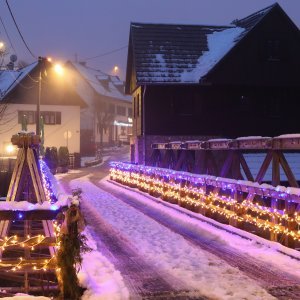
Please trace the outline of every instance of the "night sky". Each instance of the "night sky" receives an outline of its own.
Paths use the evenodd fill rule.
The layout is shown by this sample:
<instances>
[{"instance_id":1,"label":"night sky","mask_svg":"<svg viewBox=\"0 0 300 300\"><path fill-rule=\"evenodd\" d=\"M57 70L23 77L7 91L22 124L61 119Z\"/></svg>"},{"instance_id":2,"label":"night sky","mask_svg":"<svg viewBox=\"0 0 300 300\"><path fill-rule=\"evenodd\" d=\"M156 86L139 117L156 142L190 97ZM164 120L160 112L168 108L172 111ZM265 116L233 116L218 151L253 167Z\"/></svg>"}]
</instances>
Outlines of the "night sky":
<instances>
[{"instance_id":1,"label":"night sky","mask_svg":"<svg viewBox=\"0 0 300 300\"><path fill-rule=\"evenodd\" d=\"M269 0L131 0L8 0L20 29L32 52L37 56L50 56L59 60L74 60L76 53L80 61L121 48L128 44L130 22L171 23L191 24L228 25L234 19L241 18L276 2ZM9 49L11 54L16 52L19 59L29 63L35 60L26 49L17 32L4 0L0 4L0 14L16 51ZM121 50L98 58L88 60L88 65L112 74L113 65L118 65L120 69L120 76L123 80L125 76L127 53L127 47ZM300 0L279 0L278 2L299 28L300 25ZM0 38L7 43L9 48L9 43L4 31L2 24L0 24Z\"/></svg>"}]
</instances>

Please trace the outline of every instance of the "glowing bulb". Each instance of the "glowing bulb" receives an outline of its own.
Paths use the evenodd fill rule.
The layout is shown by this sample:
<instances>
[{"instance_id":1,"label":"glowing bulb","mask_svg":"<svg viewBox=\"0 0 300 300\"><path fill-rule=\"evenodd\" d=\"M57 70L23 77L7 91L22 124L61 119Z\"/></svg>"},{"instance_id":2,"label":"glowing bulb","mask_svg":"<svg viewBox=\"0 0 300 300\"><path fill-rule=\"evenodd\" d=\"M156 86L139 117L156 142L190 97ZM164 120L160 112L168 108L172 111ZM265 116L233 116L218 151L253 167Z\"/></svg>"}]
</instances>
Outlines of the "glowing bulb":
<instances>
[{"instance_id":1,"label":"glowing bulb","mask_svg":"<svg viewBox=\"0 0 300 300\"><path fill-rule=\"evenodd\" d=\"M64 73L64 67L63 69L62 65L58 64L57 63L54 67L55 72L59 75L62 76Z\"/></svg>"},{"instance_id":2,"label":"glowing bulb","mask_svg":"<svg viewBox=\"0 0 300 300\"><path fill-rule=\"evenodd\" d=\"M117 66L118 65L114 66L113 70L115 74L116 73L119 71L119 67Z\"/></svg>"},{"instance_id":3,"label":"glowing bulb","mask_svg":"<svg viewBox=\"0 0 300 300\"><path fill-rule=\"evenodd\" d=\"M9 154L13 153L15 149L16 148L12 145L10 144L6 146L6 152ZM1 46L0 48L1 50Z\"/></svg>"}]
</instances>

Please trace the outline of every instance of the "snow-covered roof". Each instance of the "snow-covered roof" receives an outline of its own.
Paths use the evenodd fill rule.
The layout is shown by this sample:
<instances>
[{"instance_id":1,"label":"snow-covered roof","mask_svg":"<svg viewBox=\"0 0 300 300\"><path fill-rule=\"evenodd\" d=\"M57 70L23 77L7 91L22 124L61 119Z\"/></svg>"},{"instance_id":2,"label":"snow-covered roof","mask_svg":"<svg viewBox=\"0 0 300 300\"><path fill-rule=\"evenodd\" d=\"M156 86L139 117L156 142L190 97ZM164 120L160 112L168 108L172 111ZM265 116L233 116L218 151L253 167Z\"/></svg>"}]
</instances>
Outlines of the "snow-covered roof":
<instances>
[{"instance_id":1,"label":"snow-covered roof","mask_svg":"<svg viewBox=\"0 0 300 300\"><path fill-rule=\"evenodd\" d=\"M129 50L131 51L128 57L128 67L134 68L137 84L154 83L197 83L214 68L235 45L263 19L270 11L274 7L279 4L274 4L243 19L233 21L231 25L223 26L193 25L131 23ZM127 87L129 83L130 78L127 78ZM128 74L132 74L129 69Z\"/></svg>"},{"instance_id":2,"label":"snow-covered roof","mask_svg":"<svg viewBox=\"0 0 300 300\"><path fill-rule=\"evenodd\" d=\"M97 94L113 98L118 100L122 100L127 102L131 102L131 96L125 95L124 82L120 80L118 76L109 75L105 73L100 70L97 70L87 66L86 64L82 63L73 62L69 62L81 75L88 83L94 90Z\"/></svg>"},{"instance_id":3,"label":"snow-covered roof","mask_svg":"<svg viewBox=\"0 0 300 300\"><path fill-rule=\"evenodd\" d=\"M0 73L0 98L1 100L12 90L30 73L33 69L37 66L38 62L35 62L25 67L18 70L1 70Z\"/></svg>"}]
</instances>

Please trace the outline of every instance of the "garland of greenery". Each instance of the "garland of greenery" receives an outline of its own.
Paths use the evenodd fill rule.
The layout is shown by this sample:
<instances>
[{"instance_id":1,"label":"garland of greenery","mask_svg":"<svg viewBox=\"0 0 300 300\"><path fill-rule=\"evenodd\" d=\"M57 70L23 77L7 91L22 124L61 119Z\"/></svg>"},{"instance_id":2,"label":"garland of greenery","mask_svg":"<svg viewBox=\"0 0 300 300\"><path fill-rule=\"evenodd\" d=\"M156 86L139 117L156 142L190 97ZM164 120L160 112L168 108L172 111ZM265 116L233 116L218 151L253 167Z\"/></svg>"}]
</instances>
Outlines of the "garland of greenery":
<instances>
[{"instance_id":1,"label":"garland of greenery","mask_svg":"<svg viewBox=\"0 0 300 300\"><path fill-rule=\"evenodd\" d=\"M61 224L61 230L58 238L59 248L57 254L57 265L59 269L58 279L60 285L61 297L64 299L69 299L76 300L80 299L81 291L78 280L77 275L81 267L82 259L82 254L91 251L91 249L87 244L87 239L85 235L81 233L83 220L79 206L73 203L78 203L78 199L81 199L81 189L72 190L73 200L75 197L76 201L70 203L70 207L66 210L63 221Z\"/></svg>"}]
</instances>

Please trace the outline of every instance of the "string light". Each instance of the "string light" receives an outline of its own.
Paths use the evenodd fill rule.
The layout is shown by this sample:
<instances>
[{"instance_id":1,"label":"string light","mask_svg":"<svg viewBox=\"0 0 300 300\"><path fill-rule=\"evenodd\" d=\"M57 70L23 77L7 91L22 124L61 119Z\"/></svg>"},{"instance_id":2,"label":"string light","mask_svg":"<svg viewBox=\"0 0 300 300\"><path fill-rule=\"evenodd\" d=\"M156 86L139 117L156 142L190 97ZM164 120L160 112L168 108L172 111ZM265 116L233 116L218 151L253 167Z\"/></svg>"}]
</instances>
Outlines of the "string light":
<instances>
[{"instance_id":1,"label":"string light","mask_svg":"<svg viewBox=\"0 0 300 300\"><path fill-rule=\"evenodd\" d=\"M46 164L43 160L39 160L39 162L42 178L42 182L46 197L46 200L50 202L52 204L56 202L57 200L57 199L54 193L51 180L49 179L47 175L47 171L48 169Z\"/></svg>"},{"instance_id":2,"label":"string light","mask_svg":"<svg viewBox=\"0 0 300 300\"><path fill-rule=\"evenodd\" d=\"M204 212L208 212L219 215L239 223L244 222L251 224L261 229L266 230L274 234L281 234L292 237L295 240L300 240L300 230L294 229L300 225L300 217L297 212L289 213L285 210L264 206L247 199L238 200L231 196L226 195L225 193L236 194L237 190L234 182L225 182L220 181L216 183L216 179L209 176L203 176L184 172L145 166L122 163L113 163L109 173L111 179L125 185L136 188L167 201L178 204L186 208L199 213ZM221 188L219 192L207 191L208 186L216 188L216 185ZM281 199L287 199L292 195L281 192ZM270 191L264 194L271 198L272 193ZM250 190L251 186L247 189Z\"/></svg>"},{"instance_id":3,"label":"string light","mask_svg":"<svg viewBox=\"0 0 300 300\"><path fill-rule=\"evenodd\" d=\"M5 235L4 239L0 239L0 247L3 252L6 248L20 246L25 248L29 248L32 250L34 250L34 246L35 247L41 244L45 241L47 237L43 236L45 235L40 235L33 236L27 235L27 236L24 241L24 238L18 237L16 235L8 237L6 236Z\"/></svg>"}]
</instances>

